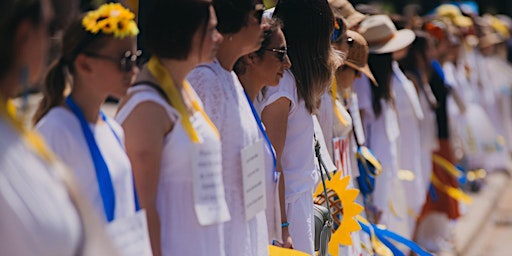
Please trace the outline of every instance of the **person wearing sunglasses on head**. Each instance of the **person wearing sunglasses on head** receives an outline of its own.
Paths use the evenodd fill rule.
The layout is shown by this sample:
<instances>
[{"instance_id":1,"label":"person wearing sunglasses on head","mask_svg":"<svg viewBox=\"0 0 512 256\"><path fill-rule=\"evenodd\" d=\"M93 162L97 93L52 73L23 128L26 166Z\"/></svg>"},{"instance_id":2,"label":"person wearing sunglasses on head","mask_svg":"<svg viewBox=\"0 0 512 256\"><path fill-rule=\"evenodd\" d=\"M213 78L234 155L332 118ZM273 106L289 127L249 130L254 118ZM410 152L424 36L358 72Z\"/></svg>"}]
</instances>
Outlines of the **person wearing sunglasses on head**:
<instances>
[{"instance_id":1,"label":"person wearing sunglasses on head","mask_svg":"<svg viewBox=\"0 0 512 256\"><path fill-rule=\"evenodd\" d=\"M280 21L276 19L269 20L270 27L264 31L264 39L260 48L256 51L243 56L239 58L235 65L234 70L240 80L250 104L259 99L258 94L265 91L265 86L277 86L285 71L291 67L290 61L287 55L287 51L286 42L281 27ZM267 202L266 212L269 237L269 242L273 243L277 242L281 243L289 238L289 233L282 233L281 223L287 222L284 200L283 179L279 178L273 180L273 176L271 172L267 172L265 181L267 194L266 200ZM267 143L265 159L266 169L271 169L277 171L275 164L275 153L272 145L268 139ZM253 107L253 114L261 129L262 134L266 135L260 119L258 111Z\"/></svg>"},{"instance_id":2,"label":"person wearing sunglasses on head","mask_svg":"<svg viewBox=\"0 0 512 256\"><path fill-rule=\"evenodd\" d=\"M193 70L187 77L202 101L206 112L219 131L222 147L222 172L227 203L231 217L230 221L224 223L224 246L226 255L236 255L259 256L268 254L268 240L267 223L265 213L265 179L265 172L273 173L273 169L265 169L263 153L265 149L265 141L253 116L252 111L241 84L233 70L236 61L242 56L258 50L263 40L263 30L267 25L261 24L264 7L261 0L213 0L213 5L217 13L218 21L217 28L224 38L223 42L219 44L216 58L212 63L200 65ZM252 170L259 170L255 174Z\"/></svg>"},{"instance_id":3,"label":"person wearing sunglasses on head","mask_svg":"<svg viewBox=\"0 0 512 256\"><path fill-rule=\"evenodd\" d=\"M203 104L185 77L198 64L211 62L215 56L218 45L224 39L216 29L217 19L211 0L156 0L148 10L147 19L142 28L144 32L142 39L152 55L149 61L142 69L127 96L121 103L116 118L126 131L127 151L132 163L136 182L142 205L148 212L148 223L153 251L153 255L215 255L224 256L224 235L222 231L223 223L231 218L224 194L221 159L221 140L217 129L203 109Z\"/></svg>"},{"instance_id":4,"label":"person wearing sunglasses on head","mask_svg":"<svg viewBox=\"0 0 512 256\"><path fill-rule=\"evenodd\" d=\"M103 4L97 9L88 12L74 20L63 34L61 56L53 63L45 78L42 99L34 117L35 128L43 135L50 147L74 172L80 183L80 187L92 203L96 211L105 221L107 230L121 250L126 249L121 247L123 236L132 232L119 232L119 220L130 224L137 236L144 237L141 241L142 254L150 252L146 226L134 224L145 218L143 211L139 211L134 185L131 165L124 148L124 136L122 128L112 119L104 114L99 108L109 95L118 98L123 97L139 71L136 64L139 53L136 48L136 36L138 32L133 13L118 3ZM66 96L69 84L71 92Z\"/></svg>"}]
</instances>

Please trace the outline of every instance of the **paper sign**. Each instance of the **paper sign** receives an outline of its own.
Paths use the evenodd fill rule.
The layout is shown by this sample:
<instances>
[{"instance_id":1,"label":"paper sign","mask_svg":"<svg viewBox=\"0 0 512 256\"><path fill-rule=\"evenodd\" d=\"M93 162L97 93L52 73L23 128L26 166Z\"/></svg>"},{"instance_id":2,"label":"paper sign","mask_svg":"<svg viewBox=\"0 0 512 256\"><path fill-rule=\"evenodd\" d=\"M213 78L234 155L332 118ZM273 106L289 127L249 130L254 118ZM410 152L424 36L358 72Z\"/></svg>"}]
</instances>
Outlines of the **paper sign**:
<instances>
[{"instance_id":1,"label":"paper sign","mask_svg":"<svg viewBox=\"0 0 512 256\"><path fill-rule=\"evenodd\" d=\"M264 140L259 140L259 141L245 148L241 151L242 169L243 178L244 200L246 221L250 220L258 213L266 209L265 177L265 171L270 171L265 169L264 154Z\"/></svg>"},{"instance_id":2,"label":"paper sign","mask_svg":"<svg viewBox=\"0 0 512 256\"><path fill-rule=\"evenodd\" d=\"M148 232L146 214L144 208L131 216L126 218L116 219L108 224L107 228L107 232L112 239L116 247L123 256L151 256L152 252Z\"/></svg>"}]
</instances>

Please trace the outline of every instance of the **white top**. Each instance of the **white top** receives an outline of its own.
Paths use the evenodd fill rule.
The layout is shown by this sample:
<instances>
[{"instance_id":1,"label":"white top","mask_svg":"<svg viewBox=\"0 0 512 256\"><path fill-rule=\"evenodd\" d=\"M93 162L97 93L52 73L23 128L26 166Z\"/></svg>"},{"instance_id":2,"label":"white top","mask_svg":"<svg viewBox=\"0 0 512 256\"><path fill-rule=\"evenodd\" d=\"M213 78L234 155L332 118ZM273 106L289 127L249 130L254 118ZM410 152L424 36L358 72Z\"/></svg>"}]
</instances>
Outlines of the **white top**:
<instances>
[{"instance_id":1,"label":"white top","mask_svg":"<svg viewBox=\"0 0 512 256\"><path fill-rule=\"evenodd\" d=\"M53 166L43 160L27 147L19 135L4 119L0 117L0 140L2 144L0 150L0 255L39 255L43 256L64 255L76 255L82 239L82 231L80 217L69 197L64 184L57 175Z\"/></svg>"},{"instance_id":2,"label":"white top","mask_svg":"<svg viewBox=\"0 0 512 256\"><path fill-rule=\"evenodd\" d=\"M225 70L216 60L210 64L198 66L188 75L187 79L203 102L205 111L217 128L221 136L223 175L226 199L232 219L224 224L225 247L226 255L236 255L259 256L268 254L268 235L266 218L263 210L254 218L246 222L244 208L241 154L242 149L255 143L263 138L255 121L249 104L244 94L243 88L234 72ZM273 170L269 168L266 172L266 176L271 178ZM273 195L274 191L267 191L267 195Z\"/></svg>"},{"instance_id":3,"label":"white top","mask_svg":"<svg viewBox=\"0 0 512 256\"><path fill-rule=\"evenodd\" d=\"M159 105L164 109L173 123L173 129L164 137L156 202L161 228L161 251L163 255L225 255L222 245L224 238L222 232L222 224L215 224L207 226L200 226L194 207L193 186L193 161L192 157L193 144L180 121L181 115L155 90L149 86L141 85L129 89L128 94L132 95L119 111L116 117L117 122L123 123L137 105L146 102L151 102ZM216 135L199 112L191 116L191 123L203 140L212 139L217 140Z\"/></svg>"},{"instance_id":4,"label":"white top","mask_svg":"<svg viewBox=\"0 0 512 256\"><path fill-rule=\"evenodd\" d=\"M256 107L261 113L264 108L282 97L289 99L291 103L287 127L285 144L281 159L281 163L285 180L285 195L287 203L293 202L302 192L312 191L319 177L319 175L315 168L314 135L314 131L312 115L307 111L304 100L299 100L295 83L295 79L291 71L286 70L282 79L277 87L268 87L264 98L260 101L256 101Z\"/></svg>"},{"instance_id":5,"label":"white top","mask_svg":"<svg viewBox=\"0 0 512 256\"><path fill-rule=\"evenodd\" d=\"M401 182L398 179L398 139L400 132L396 113L392 103L381 100L382 112L377 118L373 111L371 85L368 77L364 76L355 80L354 85L354 89L358 96L359 106L360 110L364 110L363 125L365 128L366 145L372 150L382 166L382 174L375 179L375 189L373 193L374 202L377 207L382 210L381 224L387 225L389 229L410 238L410 234L407 221L407 209L405 196Z\"/></svg>"},{"instance_id":6,"label":"white top","mask_svg":"<svg viewBox=\"0 0 512 256\"><path fill-rule=\"evenodd\" d=\"M78 118L69 110L63 107L54 107L37 123L36 128L46 140L49 146L73 171L85 195L93 204L96 210L101 216L105 216L104 208L100 192L93 161L85 138L82 131ZM109 170L114 189L116 202L114 215L115 219L128 217L135 213L134 189L133 178L130 162L123 148L115 134L118 136L121 141L124 141L124 134L121 127L113 120L107 117L108 124L104 122L100 124L89 124L94 137ZM102 219L106 220L106 216Z\"/></svg>"},{"instance_id":7,"label":"white top","mask_svg":"<svg viewBox=\"0 0 512 256\"><path fill-rule=\"evenodd\" d=\"M415 177L412 181L407 180L402 183L406 192L407 204L415 214L409 215L411 232L415 225L416 221L415 215L419 215L425 201L427 189L417 189L423 187L424 181L422 166L422 158L426 157L430 159L429 154L422 155L421 144L420 121L424 119L424 116L415 86L403 73L394 61L393 66L392 89L395 95L396 112L397 112L400 129L400 134L398 141L399 169L406 170L413 172ZM430 176L426 178L430 181Z\"/></svg>"}]
</instances>

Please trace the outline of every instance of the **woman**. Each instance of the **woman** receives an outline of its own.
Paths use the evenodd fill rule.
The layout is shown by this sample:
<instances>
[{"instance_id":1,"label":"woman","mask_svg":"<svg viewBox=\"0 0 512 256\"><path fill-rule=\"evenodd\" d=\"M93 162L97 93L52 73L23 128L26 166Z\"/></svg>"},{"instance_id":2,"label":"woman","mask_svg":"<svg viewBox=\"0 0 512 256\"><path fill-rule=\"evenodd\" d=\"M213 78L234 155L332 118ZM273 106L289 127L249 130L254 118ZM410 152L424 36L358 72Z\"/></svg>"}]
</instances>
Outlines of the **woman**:
<instances>
[{"instance_id":1,"label":"woman","mask_svg":"<svg viewBox=\"0 0 512 256\"><path fill-rule=\"evenodd\" d=\"M36 128L48 142L50 147L75 173L81 183L81 187L98 212L109 224L107 229L115 229L114 220L129 219L133 221L144 216L136 215L137 208L130 162L124 150L124 139L122 128L99 109L108 96L123 97L138 71L135 64L138 57L135 40L138 32L133 13L118 4L106 4L74 20L65 32L63 38L61 56L52 66L47 74L43 90L44 96L34 117ZM72 88L69 96L64 97L68 78ZM114 240L121 242L122 234L116 232L111 234ZM125 29L110 29L119 24L124 25ZM145 227L139 231L146 237ZM104 18L100 22L99 17ZM121 250L123 244L119 244Z\"/></svg>"},{"instance_id":2,"label":"woman","mask_svg":"<svg viewBox=\"0 0 512 256\"><path fill-rule=\"evenodd\" d=\"M26 88L38 81L46 61L45 54L48 50L48 35L53 13L50 1L43 0L19 1L5 0L0 5L0 55L3 59L0 70L0 139L3 145L0 151L0 233L0 247L4 255L117 255L109 241L96 215L89 209L89 205L83 196L78 191L73 177L45 146L43 142L35 132L25 130L22 121L17 119L9 100L17 95L22 88Z\"/></svg>"},{"instance_id":3,"label":"woman","mask_svg":"<svg viewBox=\"0 0 512 256\"><path fill-rule=\"evenodd\" d=\"M146 210L153 255L226 255L223 247L224 237L221 231L222 223L229 220L229 213L225 202L220 160L220 142L217 130L203 110L201 102L185 78L192 68L201 63L211 61L222 38L215 28L217 23L215 12L210 1L201 0L185 1L155 1L149 12L144 27L143 44L153 55L138 76L134 86L128 90L128 95L121 104L116 117L126 131L126 148L132 164L138 192L140 196L141 204Z\"/></svg>"},{"instance_id":4,"label":"woman","mask_svg":"<svg viewBox=\"0 0 512 256\"><path fill-rule=\"evenodd\" d=\"M318 173L315 167L313 114L317 111L320 98L330 84L332 73L341 61L330 45L330 38L334 28L334 18L326 0L308 0L294 1L285 0L278 3L273 15L283 21L283 32L289 45L293 45L288 52L292 65L291 69L284 72L283 77L277 87L267 87L263 99L257 103L261 112L262 120L266 127L270 139L276 150L277 162L277 168L284 176L287 222L283 223L283 234L289 233L293 242L294 249L314 255L314 230L312 193L318 178ZM284 247L291 247L285 240Z\"/></svg>"},{"instance_id":5,"label":"woman","mask_svg":"<svg viewBox=\"0 0 512 256\"><path fill-rule=\"evenodd\" d=\"M260 48L256 51L240 58L235 65L234 70L238 77L251 104L256 100L259 93L265 86L277 86L285 71L291 67L290 61L287 55L287 50L286 43L279 20L274 19L270 21L270 27L264 31L264 38ZM286 222L286 214L284 202L283 179L274 180L271 172L266 172L266 178L265 182L267 187L266 208L266 212L269 241L277 241L282 243L281 223ZM277 171L275 153L269 139L267 142L265 161L267 167L264 169ZM267 139L268 137L263 129L259 115L252 105L253 110L253 114L260 127L261 132Z\"/></svg>"},{"instance_id":6,"label":"woman","mask_svg":"<svg viewBox=\"0 0 512 256\"><path fill-rule=\"evenodd\" d=\"M407 237L411 236L406 219L407 211L404 193L401 182L398 178L399 165L398 140L400 133L394 98L392 92L393 64L393 53L406 48L414 39L414 32L405 29L398 32L388 15L374 15L366 18L361 24L359 31L368 42L370 54L368 61L369 66L379 86L372 86L367 78L362 78L355 81L354 88L359 98L359 107L363 124L365 130L366 146L373 150L377 159L382 163L382 174L375 179L375 189L373 193L373 201L377 209L375 222L385 225L391 230ZM371 208L371 204L364 207ZM378 219L379 211L381 211L381 215Z\"/></svg>"},{"instance_id":7,"label":"woman","mask_svg":"<svg viewBox=\"0 0 512 256\"><path fill-rule=\"evenodd\" d=\"M263 199L265 195L264 179L266 171L272 173L272 169L267 169L263 166L256 166L260 172L250 177L254 164L263 163L263 155L258 153L263 151L264 142L241 85L233 70L235 62L242 56L255 51L260 48L263 37L262 29L267 25L261 25L263 6L260 0L214 0L213 4L218 15L218 23L217 28L225 39L218 47L216 59L211 63L197 67L187 77L204 104L205 111L210 117L219 131L222 145L222 169L226 199L232 219L224 224L223 231L225 239L223 246L227 255L268 255L268 237L267 226L264 209L265 205ZM255 153L258 157L252 158Z\"/></svg>"},{"instance_id":8,"label":"woman","mask_svg":"<svg viewBox=\"0 0 512 256\"><path fill-rule=\"evenodd\" d=\"M319 111L317 115L325 137L326 144L338 170L342 171L343 176L351 175L353 181L349 185L350 189L354 187L355 178L360 174L357 166L356 153L357 147L354 137L353 127L362 127L360 120L357 116L353 117L350 115L357 115L358 111L351 111L358 106L353 103L357 104L357 100L352 87L354 80L360 77L363 73L375 84L375 80L367 64L368 54L368 46L366 41L361 35L354 31L349 30L333 40L332 44L335 48L343 52L348 53L344 65L337 69L335 75L335 80L333 81L332 88L323 96ZM371 244L367 235L361 231L350 234L353 242L353 246L341 246L338 255L361 255L364 251L361 245L363 243L365 248L371 248ZM357 142L362 143L360 133Z\"/></svg>"}]
</instances>

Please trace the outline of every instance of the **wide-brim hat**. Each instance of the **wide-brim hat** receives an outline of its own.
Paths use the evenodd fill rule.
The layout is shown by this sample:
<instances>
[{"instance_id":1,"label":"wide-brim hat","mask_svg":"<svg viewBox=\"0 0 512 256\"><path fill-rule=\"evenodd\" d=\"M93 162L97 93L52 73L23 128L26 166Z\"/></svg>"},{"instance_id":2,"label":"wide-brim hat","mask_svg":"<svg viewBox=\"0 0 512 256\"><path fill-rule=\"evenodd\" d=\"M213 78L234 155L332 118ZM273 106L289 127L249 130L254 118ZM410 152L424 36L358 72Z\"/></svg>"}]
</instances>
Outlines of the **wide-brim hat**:
<instances>
[{"instance_id":1,"label":"wide-brim hat","mask_svg":"<svg viewBox=\"0 0 512 256\"><path fill-rule=\"evenodd\" d=\"M379 86L375 79L368 65L368 56L369 52L368 45L366 41L363 36L356 32L348 29L347 33L347 37L349 41L349 46L347 58L344 63L344 65L348 66L366 75L372 82L375 86Z\"/></svg>"},{"instance_id":2,"label":"wide-brim hat","mask_svg":"<svg viewBox=\"0 0 512 256\"><path fill-rule=\"evenodd\" d=\"M389 16L385 15L373 15L367 17L360 25L358 32L365 38L368 43L370 53L382 54L385 53L391 53L403 49L411 44L415 40L415 35L413 31L409 29L405 29L397 30Z\"/></svg>"},{"instance_id":3,"label":"wide-brim hat","mask_svg":"<svg viewBox=\"0 0 512 256\"><path fill-rule=\"evenodd\" d=\"M347 28L349 29L357 25L363 21L367 16L357 11L353 6L348 0L328 0L329 5L330 5L333 12L336 17L341 17L345 20L347 24Z\"/></svg>"}]
</instances>

